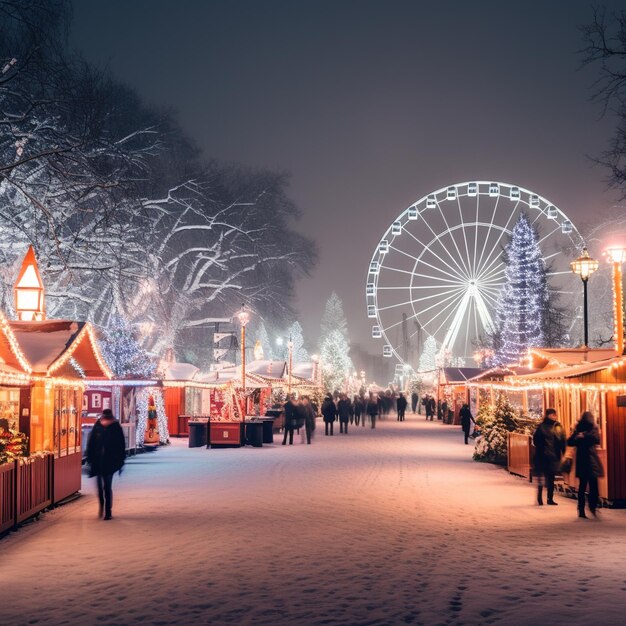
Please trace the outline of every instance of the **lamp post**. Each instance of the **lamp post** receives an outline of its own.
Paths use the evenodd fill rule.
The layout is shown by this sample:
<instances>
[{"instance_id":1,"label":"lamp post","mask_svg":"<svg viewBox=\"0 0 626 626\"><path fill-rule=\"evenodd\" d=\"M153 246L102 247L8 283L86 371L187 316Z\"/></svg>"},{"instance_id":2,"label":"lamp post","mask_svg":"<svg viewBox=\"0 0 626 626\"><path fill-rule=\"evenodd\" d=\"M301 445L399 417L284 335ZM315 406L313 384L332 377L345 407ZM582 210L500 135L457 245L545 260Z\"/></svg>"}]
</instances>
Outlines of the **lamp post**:
<instances>
[{"instance_id":1,"label":"lamp post","mask_svg":"<svg viewBox=\"0 0 626 626\"><path fill-rule=\"evenodd\" d=\"M242 304L241 308L236 315L241 326L241 355L242 377L242 390L244 401L243 420L245 423L245 418L246 408L245 404L246 400L245 398L246 390L246 366L245 343L245 329L249 319L249 314L244 304Z\"/></svg>"},{"instance_id":2,"label":"lamp post","mask_svg":"<svg viewBox=\"0 0 626 626\"><path fill-rule=\"evenodd\" d=\"M624 351L623 302L622 279L622 263L626 262L626 248L620 247L614 247L606 250L605 254L612 265L613 271L613 293L614 331L614 343L616 351L620 356Z\"/></svg>"},{"instance_id":3,"label":"lamp post","mask_svg":"<svg viewBox=\"0 0 626 626\"><path fill-rule=\"evenodd\" d=\"M291 399L292 374L292 370L293 348L293 343L291 334L288 341L288 394Z\"/></svg>"},{"instance_id":4,"label":"lamp post","mask_svg":"<svg viewBox=\"0 0 626 626\"><path fill-rule=\"evenodd\" d=\"M589 348L588 335L588 298L587 285L589 277L597 270L599 265L598 261L590 257L587 248L583 246L582 255L570 263L571 268L573 273L579 275L583 283L584 301L584 347Z\"/></svg>"}]
</instances>

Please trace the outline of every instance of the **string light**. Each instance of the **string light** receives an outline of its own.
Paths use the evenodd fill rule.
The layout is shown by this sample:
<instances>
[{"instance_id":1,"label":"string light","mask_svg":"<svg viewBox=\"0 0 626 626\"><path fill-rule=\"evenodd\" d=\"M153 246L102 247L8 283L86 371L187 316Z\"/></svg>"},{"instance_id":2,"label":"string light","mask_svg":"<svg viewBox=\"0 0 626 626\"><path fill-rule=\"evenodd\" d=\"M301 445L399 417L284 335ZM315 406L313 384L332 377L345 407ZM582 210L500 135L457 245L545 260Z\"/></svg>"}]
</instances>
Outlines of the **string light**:
<instances>
[{"instance_id":1,"label":"string light","mask_svg":"<svg viewBox=\"0 0 626 626\"><path fill-rule=\"evenodd\" d=\"M25 372L29 374L32 372L32 367L22 351L10 325L3 313L0 310L0 327L4 335L8 342L11 352L17 359L20 365Z\"/></svg>"}]
</instances>

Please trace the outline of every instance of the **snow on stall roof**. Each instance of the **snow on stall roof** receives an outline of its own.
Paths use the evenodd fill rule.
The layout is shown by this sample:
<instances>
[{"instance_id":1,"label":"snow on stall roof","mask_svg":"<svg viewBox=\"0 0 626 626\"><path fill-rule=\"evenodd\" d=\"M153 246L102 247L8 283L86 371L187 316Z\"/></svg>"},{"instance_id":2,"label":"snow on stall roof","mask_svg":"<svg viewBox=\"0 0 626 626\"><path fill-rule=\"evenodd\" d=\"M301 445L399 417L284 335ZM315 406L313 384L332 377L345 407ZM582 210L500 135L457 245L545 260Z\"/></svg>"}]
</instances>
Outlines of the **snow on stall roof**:
<instances>
[{"instance_id":1,"label":"snow on stall roof","mask_svg":"<svg viewBox=\"0 0 626 626\"><path fill-rule=\"evenodd\" d=\"M442 369L446 383L461 383L480 375L486 371L484 368L458 368L451 367Z\"/></svg>"},{"instance_id":2,"label":"snow on stall roof","mask_svg":"<svg viewBox=\"0 0 626 626\"><path fill-rule=\"evenodd\" d=\"M295 363L292 368L292 375L299 378L307 380L313 380L314 377L315 365L313 362L302 362L298 363Z\"/></svg>"},{"instance_id":3,"label":"snow on stall roof","mask_svg":"<svg viewBox=\"0 0 626 626\"><path fill-rule=\"evenodd\" d=\"M166 380L189 381L194 380L200 369L190 363L174 362L171 363L168 363L164 371L164 379Z\"/></svg>"},{"instance_id":4,"label":"snow on stall roof","mask_svg":"<svg viewBox=\"0 0 626 626\"><path fill-rule=\"evenodd\" d=\"M622 357L614 356L616 357L593 362L584 362L572 365L554 369L547 369L521 376L516 377L517 379L528 380L543 380L550 379L573 378L586 374L611 368L615 364L619 363Z\"/></svg>"},{"instance_id":5,"label":"snow on stall roof","mask_svg":"<svg viewBox=\"0 0 626 626\"><path fill-rule=\"evenodd\" d=\"M246 365L246 373L256 374L266 378L280 379L284 377L286 370L286 365L285 361L259 360L255 360Z\"/></svg>"},{"instance_id":6,"label":"snow on stall roof","mask_svg":"<svg viewBox=\"0 0 626 626\"><path fill-rule=\"evenodd\" d=\"M611 358L617 355L616 351L612 348L592 348L580 347L578 348L535 348L531 351L533 356L544 359L557 365L574 365L582 363L593 362L604 360Z\"/></svg>"},{"instance_id":7,"label":"snow on stall roof","mask_svg":"<svg viewBox=\"0 0 626 626\"><path fill-rule=\"evenodd\" d=\"M73 342L86 323L69 320L46 320L33 322L9 321L9 325L25 357L32 367L34 372L46 372L49 366L62 355Z\"/></svg>"}]
</instances>

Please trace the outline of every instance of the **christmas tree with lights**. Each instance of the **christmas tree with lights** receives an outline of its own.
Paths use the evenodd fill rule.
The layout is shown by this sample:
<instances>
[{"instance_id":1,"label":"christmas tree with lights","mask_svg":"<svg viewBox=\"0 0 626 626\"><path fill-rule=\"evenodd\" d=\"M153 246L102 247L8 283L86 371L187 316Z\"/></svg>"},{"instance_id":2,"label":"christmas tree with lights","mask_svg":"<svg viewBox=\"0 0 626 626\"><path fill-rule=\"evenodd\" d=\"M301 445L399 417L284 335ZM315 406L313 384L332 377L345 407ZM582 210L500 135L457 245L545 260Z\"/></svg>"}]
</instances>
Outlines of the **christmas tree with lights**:
<instances>
[{"instance_id":1,"label":"christmas tree with lights","mask_svg":"<svg viewBox=\"0 0 626 626\"><path fill-rule=\"evenodd\" d=\"M297 321L293 323L289 329L289 336L292 343L292 354L293 362L296 363L307 362L310 358L307 351L304 346L303 330L301 324Z\"/></svg>"},{"instance_id":2,"label":"christmas tree with lights","mask_svg":"<svg viewBox=\"0 0 626 626\"><path fill-rule=\"evenodd\" d=\"M141 346L136 338L136 334L130 323L123 317L119 315L112 315L108 327L102 329L100 340L100 347L107 363L117 378L149 378L155 375L156 363L151 357Z\"/></svg>"},{"instance_id":3,"label":"christmas tree with lights","mask_svg":"<svg viewBox=\"0 0 626 626\"><path fill-rule=\"evenodd\" d=\"M544 318L549 300L546 268L538 242L538 234L525 214L521 214L512 231L509 242L504 250L505 274L505 283L501 291L495 318L496 329L492 337L492 346L494 350L494 365L508 365L521 362L526 356L529 348L545 345L544 328Z\"/></svg>"}]
</instances>

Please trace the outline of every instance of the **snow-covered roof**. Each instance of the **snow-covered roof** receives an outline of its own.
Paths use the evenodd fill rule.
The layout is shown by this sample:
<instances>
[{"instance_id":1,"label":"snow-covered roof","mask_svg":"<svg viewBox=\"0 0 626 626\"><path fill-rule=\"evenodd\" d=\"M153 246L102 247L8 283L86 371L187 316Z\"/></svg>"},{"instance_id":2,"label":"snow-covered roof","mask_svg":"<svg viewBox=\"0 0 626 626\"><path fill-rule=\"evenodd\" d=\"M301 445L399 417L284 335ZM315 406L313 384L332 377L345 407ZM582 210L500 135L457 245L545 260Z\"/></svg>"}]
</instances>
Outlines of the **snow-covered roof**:
<instances>
[{"instance_id":1,"label":"snow-covered roof","mask_svg":"<svg viewBox=\"0 0 626 626\"><path fill-rule=\"evenodd\" d=\"M199 368L189 363L175 362L170 362L165 365L164 372L164 380L187 381L195 380L196 375L200 372Z\"/></svg>"},{"instance_id":2,"label":"snow-covered roof","mask_svg":"<svg viewBox=\"0 0 626 626\"><path fill-rule=\"evenodd\" d=\"M69 320L44 320L42 321L9 321L8 325L27 362L35 374L61 375L76 378L82 377L78 371L82 371L85 376L95 378L110 377L110 373L101 355L89 323Z\"/></svg>"},{"instance_id":3,"label":"snow-covered roof","mask_svg":"<svg viewBox=\"0 0 626 626\"><path fill-rule=\"evenodd\" d=\"M276 379L284 378L286 371L286 365L285 361L260 360L256 360L246 364L246 374L256 374L265 378Z\"/></svg>"},{"instance_id":4,"label":"snow-covered roof","mask_svg":"<svg viewBox=\"0 0 626 626\"><path fill-rule=\"evenodd\" d=\"M314 381L315 368L316 364L312 362L302 362L300 363L293 364L292 369L292 376L303 379L309 381Z\"/></svg>"},{"instance_id":5,"label":"snow-covered roof","mask_svg":"<svg viewBox=\"0 0 626 626\"><path fill-rule=\"evenodd\" d=\"M507 377L507 380L516 381L551 380L571 378L578 377L590 373L609 369L616 368L616 374L622 374L618 377L624 379L624 373L622 365L624 365L624 358L620 356L615 357L598 361L581 363L574 365L559 368L547 369L538 372L516 377Z\"/></svg>"},{"instance_id":6,"label":"snow-covered roof","mask_svg":"<svg viewBox=\"0 0 626 626\"><path fill-rule=\"evenodd\" d=\"M442 374L445 382L450 384L457 383L462 383L485 372L485 368L458 368L451 367L447 368L442 368Z\"/></svg>"},{"instance_id":7,"label":"snow-covered roof","mask_svg":"<svg viewBox=\"0 0 626 626\"><path fill-rule=\"evenodd\" d=\"M534 348L530 350L533 360L533 364L541 369L548 367L555 368L566 366L599 361L608 359L617 356L616 351L612 348L594 348L580 347L578 348Z\"/></svg>"}]
</instances>

